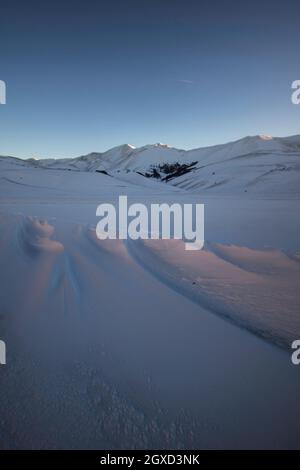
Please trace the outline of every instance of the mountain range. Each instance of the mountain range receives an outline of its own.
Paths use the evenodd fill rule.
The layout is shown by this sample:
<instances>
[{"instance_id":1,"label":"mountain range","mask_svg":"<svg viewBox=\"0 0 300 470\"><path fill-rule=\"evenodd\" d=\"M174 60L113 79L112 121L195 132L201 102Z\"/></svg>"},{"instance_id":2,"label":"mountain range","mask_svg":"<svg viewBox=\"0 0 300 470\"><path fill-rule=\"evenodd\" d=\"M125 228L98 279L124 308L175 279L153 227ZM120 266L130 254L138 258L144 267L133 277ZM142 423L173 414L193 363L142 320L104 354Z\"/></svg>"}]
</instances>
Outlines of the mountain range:
<instances>
[{"instance_id":1,"label":"mountain range","mask_svg":"<svg viewBox=\"0 0 300 470\"><path fill-rule=\"evenodd\" d=\"M115 147L105 152L95 152L74 158L44 159L31 159L24 160L13 157L0 157L0 165L9 164L49 169L88 172L98 172L121 179L125 178L134 180L138 177L152 178L194 192L208 191L214 193L224 193L249 192L261 194L287 194L291 196L300 194L300 135L288 137L274 137L262 135L245 137L239 140L219 145L189 150L178 149L162 143L147 145L137 148L128 144Z\"/></svg>"}]
</instances>

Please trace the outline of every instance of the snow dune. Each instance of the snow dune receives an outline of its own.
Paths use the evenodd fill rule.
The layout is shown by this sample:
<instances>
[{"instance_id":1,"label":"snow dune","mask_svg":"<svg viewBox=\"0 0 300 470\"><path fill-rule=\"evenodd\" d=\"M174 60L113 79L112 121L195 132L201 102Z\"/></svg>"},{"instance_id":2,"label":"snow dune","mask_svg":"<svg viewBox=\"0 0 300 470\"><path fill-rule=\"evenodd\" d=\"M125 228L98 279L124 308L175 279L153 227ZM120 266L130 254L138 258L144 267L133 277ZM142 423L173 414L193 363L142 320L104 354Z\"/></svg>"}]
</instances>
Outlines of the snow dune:
<instances>
[{"instance_id":1,"label":"snow dune","mask_svg":"<svg viewBox=\"0 0 300 470\"><path fill-rule=\"evenodd\" d=\"M292 342L296 337L300 337L300 318L299 314L300 296L299 290L300 270L300 265L297 259L275 250L255 250L244 247L215 244L207 244L204 250L189 255L184 252L184 243L179 240L148 240L135 243L128 241L129 249L138 260L161 280L165 282L177 291L182 293L212 312L219 314L289 350Z\"/></svg>"},{"instance_id":2,"label":"snow dune","mask_svg":"<svg viewBox=\"0 0 300 470\"><path fill-rule=\"evenodd\" d=\"M170 270L175 246L155 247L134 242L134 248L144 263L137 263L132 255L133 246L117 241L99 241L87 224L65 224L60 217L55 221L40 223L37 218L1 214L1 266L0 277L3 293L1 300L1 331L8 348L8 365L1 372L1 448L163 448L286 447L296 447L299 441L297 393L290 393L300 388L299 374L286 353L215 315L203 304L196 304L161 282L168 268L178 284L177 276L180 263L183 283L188 285L195 276L197 284L202 272L195 257L189 257L188 270L184 260L187 252L176 245L176 261ZM27 248L28 242L41 236L60 244L65 250L38 249L34 254ZM234 267L231 276L231 294L235 295L239 282L247 293L244 279L237 280ZM161 278L153 277L143 266L149 265L149 251ZM222 277L214 263L209 259L210 270L206 275ZM230 298L227 287L219 282L220 296ZM210 300L218 294L211 283ZM215 256L210 250L202 256ZM291 434L285 432L288 425Z\"/></svg>"},{"instance_id":3,"label":"snow dune","mask_svg":"<svg viewBox=\"0 0 300 470\"><path fill-rule=\"evenodd\" d=\"M18 232L19 243L24 247L25 251L29 251L31 253L36 253L41 250L58 252L63 250L64 248L62 244L50 238L54 232L54 227L44 220L39 220L32 217L27 217L20 225Z\"/></svg>"}]
</instances>

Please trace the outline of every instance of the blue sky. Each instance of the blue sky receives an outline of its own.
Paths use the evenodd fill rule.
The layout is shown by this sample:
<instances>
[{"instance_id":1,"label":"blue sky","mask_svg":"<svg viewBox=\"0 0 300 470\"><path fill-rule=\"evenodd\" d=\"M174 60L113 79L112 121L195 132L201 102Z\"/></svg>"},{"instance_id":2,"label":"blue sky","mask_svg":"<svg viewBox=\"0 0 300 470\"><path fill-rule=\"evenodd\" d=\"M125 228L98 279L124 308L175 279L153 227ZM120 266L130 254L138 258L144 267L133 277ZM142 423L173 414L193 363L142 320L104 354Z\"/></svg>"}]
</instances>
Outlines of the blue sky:
<instances>
[{"instance_id":1,"label":"blue sky","mask_svg":"<svg viewBox=\"0 0 300 470\"><path fill-rule=\"evenodd\" d=\"M291 104L291 82L300 78L299 50L300 46L300 4L297 0L240 2L236 1L167 0L53 1L1 1L0 52L0 78L7 83L7 104L0 107L0 154L27 157L33 156L48 157L76 156L93 151L102 151L123 143L130 143L138 146L161 141L180 148L192 148L220 143L255 134L288 135L300 133L300 107Z\"/></svg>"}]
</instances>

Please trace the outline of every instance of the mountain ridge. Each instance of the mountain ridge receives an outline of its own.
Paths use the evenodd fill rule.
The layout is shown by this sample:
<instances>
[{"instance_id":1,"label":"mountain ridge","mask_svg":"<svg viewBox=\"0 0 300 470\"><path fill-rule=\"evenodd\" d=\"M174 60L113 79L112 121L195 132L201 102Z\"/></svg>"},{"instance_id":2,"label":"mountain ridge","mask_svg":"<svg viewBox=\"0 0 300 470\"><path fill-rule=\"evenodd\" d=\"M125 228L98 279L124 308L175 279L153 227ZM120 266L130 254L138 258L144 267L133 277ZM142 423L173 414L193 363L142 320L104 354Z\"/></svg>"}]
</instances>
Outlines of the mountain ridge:
<instances>
[{"instance_id":1,"label":"mountain ridge","mask_svg":"<svg viewBox=\"0 0 300 470\"><path fill-rule=\"evenodd\" d=\"M133 151L139 152L156 149L161 150L172 150L183 154L187 154L195 152L212 151L231 146L239 144L252 143L259 142L263 144L272 142L279 143L285 143L285 145L295 145L300 150L300 134L297 134L285 137L273 137L269 135L259 134L257 135L249 135L236 140L231 141L224 143L189 149L182 149L171 146L168 144L161 143L147 144L140 147L135 147L134 145L126 143L108 149L102 152L90 152L86 154L75 157L63 157L43 158L33 157L23 158L10 155L0 155L0 159L4 157L17 159L25 161L45 162L72 161L77 159L81 159L89 157L100 157L111 154L116 152L129 153Z\"/></svg>"},{"instance_id":2,"label":"mountain ridge","mask_svg":"<svg viewBox=\"0 0 300 470\"><path fill-rule=\"evenodd\" d=\"M0 157L1 167L8 164L56 170L102 173L106 175L128 180L130 172L132 181L136 181L135 177L143 177L152 178L192 192L208 191L213 193L240 192L280 192L296 194L300 193L300 135L285 137L274 137L263 135L255 135L242 138L228 143L188 150L178 149L162 143L151 144L136 148L132 145L126 144L114 147L104 152L93 152L73 158L47 159L19 159L15 157Z\"/></svg>"}]
</instances>

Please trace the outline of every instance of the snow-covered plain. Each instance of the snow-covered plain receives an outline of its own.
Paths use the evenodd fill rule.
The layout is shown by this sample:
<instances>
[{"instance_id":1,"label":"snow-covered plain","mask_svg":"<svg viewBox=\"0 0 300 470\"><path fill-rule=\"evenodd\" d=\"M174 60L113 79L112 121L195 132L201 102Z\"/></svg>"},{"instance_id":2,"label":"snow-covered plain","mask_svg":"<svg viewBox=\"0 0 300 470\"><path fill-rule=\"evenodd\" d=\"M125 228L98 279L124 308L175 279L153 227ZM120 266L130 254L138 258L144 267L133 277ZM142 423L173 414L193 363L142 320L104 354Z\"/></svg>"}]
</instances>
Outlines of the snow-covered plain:
<instances>
[{"instance_id":1,"label":"snow-covered plain","mask_svg":"<svg viewBox=\"0 0 300 470\"><path fill-rule=\"evenodd\" d=\"M186 152L159 145L136 149L126 145L105 155L94 154L80 159L31 162L5 157L0 158L0 283L0 337L7 345L7 364L0 367L1 392L0 413L1 448L83 448L109 449L140 448L298 448L300 441L299 421L300 366L292 366L290 343L300 337L299 172L300 138L276 139L257 137L213 148L190 151L189 163L198 159L197 169L165 184L137 174L149 169L151 165L186 161ZM186 252L181 241L99 241L95 235L97 205L102 202L116 202L120 194L126 194L131 202L197 202L205 204L205 246L202 252ZM224 185L209 185L218 172L231 175ZM96 168L109 174L95 173Z\"/></svg>"}]
</instances>

